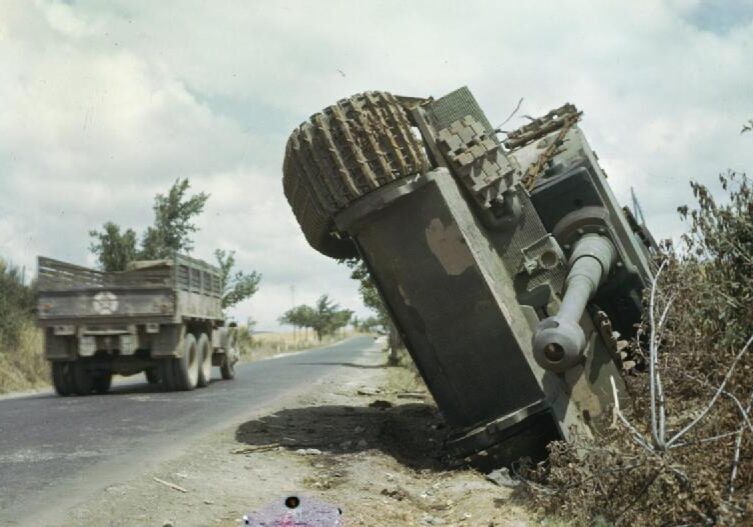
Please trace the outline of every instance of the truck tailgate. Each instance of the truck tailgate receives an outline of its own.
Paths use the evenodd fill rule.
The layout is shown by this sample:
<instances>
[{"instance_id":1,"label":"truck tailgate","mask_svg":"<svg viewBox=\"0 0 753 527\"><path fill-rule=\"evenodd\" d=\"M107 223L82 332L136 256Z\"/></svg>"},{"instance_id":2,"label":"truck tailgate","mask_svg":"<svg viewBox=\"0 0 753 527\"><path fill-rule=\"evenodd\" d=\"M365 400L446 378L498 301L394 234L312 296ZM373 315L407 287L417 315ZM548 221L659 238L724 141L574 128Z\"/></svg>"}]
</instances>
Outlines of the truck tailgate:
<instances>
[{"instance_id":1,"label":"truck tailgate","mask_svg":"<svg viewBox=\"0 0 753 527\"><path fill-rule=\"evenodd\" d=\"M38 303L38 317L40 321L60 319L73 319L97 317L108 318L118 318L136 316L155 316L160 317L173 316L175 308L174 292L170 289L156 289L150 288L145 290L131 289L127 290L97 289L40 292Z\"/></svg>"}]
</instances>

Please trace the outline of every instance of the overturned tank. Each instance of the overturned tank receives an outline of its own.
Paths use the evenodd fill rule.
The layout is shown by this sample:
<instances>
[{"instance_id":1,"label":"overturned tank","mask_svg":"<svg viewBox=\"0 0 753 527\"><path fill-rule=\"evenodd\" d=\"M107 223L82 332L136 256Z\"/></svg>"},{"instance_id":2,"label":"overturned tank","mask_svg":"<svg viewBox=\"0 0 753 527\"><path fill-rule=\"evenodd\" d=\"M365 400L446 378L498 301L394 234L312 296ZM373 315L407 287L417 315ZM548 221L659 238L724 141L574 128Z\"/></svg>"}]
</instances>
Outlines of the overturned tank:
<instances>
[{"instance_id":1,"label":"overturned tank","mask_svg":"<svg viewBox=\"0 0 753 527\"><path fill-rule=\"evenodd\" d=\"M293 132L287 144L283 169L284 192L311 247L332 258L362 257L408 350L452 431L446 446L456 458L485 468L509 464L522 457L545 458L547 442L589 433L610 420L614 394L625 397L615 334L631 337L640 318L642 290L651 278L652 237L629 213L618 206L605 175L578 125L582 113L569 103L500 138L466 87L438 99L394 96L384 92L368 92L345 99L313 116Z\"/></svg>"}]
</instances>

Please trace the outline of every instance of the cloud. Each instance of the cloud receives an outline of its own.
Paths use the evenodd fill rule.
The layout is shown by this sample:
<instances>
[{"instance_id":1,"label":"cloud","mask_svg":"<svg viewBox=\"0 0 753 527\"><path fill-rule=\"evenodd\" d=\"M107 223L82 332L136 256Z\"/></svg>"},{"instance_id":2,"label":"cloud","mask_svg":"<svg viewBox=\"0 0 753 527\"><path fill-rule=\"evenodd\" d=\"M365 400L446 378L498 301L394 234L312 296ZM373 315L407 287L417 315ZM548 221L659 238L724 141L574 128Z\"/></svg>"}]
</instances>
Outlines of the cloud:
<instances>
[{"instance_id":1,"label":"cloud","mask_svg":"<svg viewBox=\"0 0 753 527\"><path fill-rule=\"evenodd\" d=\"M626 204L633 186L658 237L677 236L682 229L673 208L691 201L687 183L690 178L713 185L718 172L731 168L746 170L753 160L750 137L738 135L741 123L753 116L753 52L753 14L742 2L724 3L695 0L613 2L375 2L321 1L241 2L84 2L10 1L0 4L0 96L5 108L0 114L0 255L32 268L37 253L89 264L87 231L109 220L141 230L151 222L152 198L179 177L190 177L194 190L212 194L195 240L197 256L210 260L215 247L235 250L241 268L259 270L264 276L260 293L235 311L238 318L254 317L262 328L276 328L276 318L292 302L310 302L325 291L347 307L361 306L346 269L308 248L281 193L281 161L288 133L311 114L339 99L367 89L384 89L403 95L439 95L468 84L493 122L501 122L521 97L526 97L520 114L536 115L569 100L585 111L583 128L606 169L617 197ZM519 116L508 127L524 123Z\"/></svg>"}]
</instances>

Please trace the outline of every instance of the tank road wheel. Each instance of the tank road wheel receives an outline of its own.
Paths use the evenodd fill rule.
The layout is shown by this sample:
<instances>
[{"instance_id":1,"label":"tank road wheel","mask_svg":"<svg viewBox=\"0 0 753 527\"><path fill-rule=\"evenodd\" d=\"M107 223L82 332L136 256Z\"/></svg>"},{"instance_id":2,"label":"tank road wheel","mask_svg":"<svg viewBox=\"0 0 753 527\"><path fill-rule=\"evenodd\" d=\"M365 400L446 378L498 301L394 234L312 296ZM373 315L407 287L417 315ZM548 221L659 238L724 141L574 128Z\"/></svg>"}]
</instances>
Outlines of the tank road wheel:
<instances>
[{"instance_id":1,"label":"tank road wheel","mask_svg":"<svg viewBox=\"0 0 753 527\"><path fill-rule=\"evenodd\" d=\"M184 341L184 348L182 356L173 364L175 389L185 391L192 390L196 388L198 381L200 365L200 354L196 339L193 334L186 334Z\"/></svg>"},{"instance_id":2,"label":"tank road wheel","mask_svg":"<svg viewBox=\"0 0 753 527\"><path fill-rule=\"evenodd\" d=\"M52 378L54 387L57 394L61 396L70 396L74 391L73 381L71 367L71 363L67 362L52 362L51 364Z\"/></svg>"},{"instance_id":3,"label":"tank road wheel","mask_svg":"<svg viewBox=\"0 0 753 527\"><path fill-rule=\"evenodd\" d=\"M197 345L199 353L200 367L199 366L198 387L206 387L210 383L212 370L212 353L213 351L211 343L208 337L205 333L202 333L199 338Z\"/></svg>"},{"instance_id":4,"label":"tank road wheel","mask_svg":"<svg viewBox=\"0 0 753 527\"><path fill-rule=\"evenodd\" d=\"M159 367L152 367L154 368L149 368L144 371L146 379L149 384L159 384L161 376Z\"/></svg>"},{"instance_id":5,"label":"tank road wheel","mask_svg":"<svg viewBox=\"0 0 753 527\"><path fill-rule=\"evenodd\" d=\"M235 365L238 360L239 354L237 348L235 333L231 333L228 337L227 346L223 355L220 368L222 379L227 380L235 379Z\"/></svg>"},{"instance_id":6,"label":"tank road wheel","mask_svg":"<svg viewBox=\"0 0 753 527\"><path fill-rule=\"evenodd\" d=\"M74 390L77 395L85 396L90 394L94 388L94 381L92 372L88 370L80 363L75 362L71 365L72 367Z\"/></svg>"},{"instance_id":7,"label":"tank road wheel","mask_svg":"<svg viewBox=\"0 0 753 527\"><path fill-rule=\"evenodd\" d=\"M403 107L392 94L381 92L366 92L341 101L313 116L294 131L288 140L283 166L283 184L286 197L309 244L321 253L334 258L353 257L357 255L355 247L349 239L337 237L333 216L359 198L391 182L413 174L427 172L429 163L421 140L414 134Z\"/></svg>"},{"instance_id":8,"label":"tank road wheel","mask_svg":"<svg viewBox=\"0 0 753 527\"><path fill-rule=\"evenodd\" d=\"M159 376L166 391L172 391L176 390L175 377L174 371L177 360L173 358L161 359L159 365Z\"/></svg>"},{"instance_id":9,"label":"tank road wheel","mask_svg":"<svg viewBox=\"0 0 753 527\"><path fill-rule=\"evenodd\" d=\"M94 392L99 394L103 394L108 392L111 386L112 380L112 372L100 371L93 374L93 388Z\"/></svg>"}]
</instances>

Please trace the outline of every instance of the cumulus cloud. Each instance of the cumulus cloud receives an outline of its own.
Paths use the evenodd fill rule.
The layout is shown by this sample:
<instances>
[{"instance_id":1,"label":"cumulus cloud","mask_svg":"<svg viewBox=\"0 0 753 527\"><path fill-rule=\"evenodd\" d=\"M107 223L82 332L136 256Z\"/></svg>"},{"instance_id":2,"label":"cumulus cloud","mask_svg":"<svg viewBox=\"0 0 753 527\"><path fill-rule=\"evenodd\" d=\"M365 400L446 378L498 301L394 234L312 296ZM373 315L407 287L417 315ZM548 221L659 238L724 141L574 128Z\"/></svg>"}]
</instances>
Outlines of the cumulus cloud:
<instances>
[{"instance_id":1,"label":"cumulus cloud","mask_svg":"<svg viewBox=\"0 0 753 527\"><path fill-rule=\"evenodd\" d=\"M658 237L676 236L682 229L673 209L689 200L688 179L713 184L717 173L728 168L746 170L753 160L750 138L737 135L743 121L753 116L753 52L753 12L744 1L692 0L613 2L375 2L318 1L244 2L84 2L3 2L0 7L0 101L0 255L31 268L37 253L89 264L87 231L109 220L141 230L151 221L151 199L179 177L190 177L194 189L212 194L196 237L196 255L209 260L215 247L237 251L239 265L264 273L261 291L235 311L238 318L254 317L262 328L275 328L277 316L293 302L311 302L323 291L364 313L346 269L311 250L304 241L281 193L280 174L285 141L290 130L312 113L342 97L371 88L409 95L440 95L467 83L493 122L504 120L520 97L526 97L520 113L536 115L569 100L585 110L583 128L600 157L619 200L627 203L633 186Z\"/></svg>"}]
</instances>

